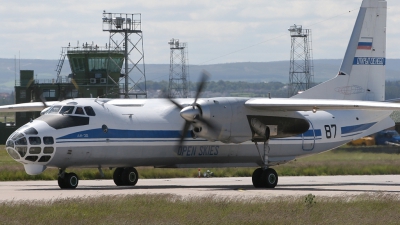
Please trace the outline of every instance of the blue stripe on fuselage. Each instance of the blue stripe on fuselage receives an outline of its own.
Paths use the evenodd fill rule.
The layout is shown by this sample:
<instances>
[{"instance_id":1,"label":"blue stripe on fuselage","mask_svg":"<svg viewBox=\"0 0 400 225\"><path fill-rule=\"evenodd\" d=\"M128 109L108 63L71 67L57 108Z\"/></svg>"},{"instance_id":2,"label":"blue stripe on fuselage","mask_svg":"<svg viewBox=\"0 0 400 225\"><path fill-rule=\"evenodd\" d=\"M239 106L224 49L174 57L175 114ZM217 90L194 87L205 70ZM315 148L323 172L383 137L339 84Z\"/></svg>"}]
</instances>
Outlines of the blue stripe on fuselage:
<instances>
[{"instance_id":1,"label":"blue stripe on fuselage","mask_svg":"<svg viewBox=\"0 0 400 225\"><path fill-rule=\"evenodd\" d=\"M107 133L103 132L103 130L99 128L100 129L95 129L76 132L57 138L57 140L64 139L85 139L108 138L181 138L180 131L174 130L126 130L112 129L108 129ZM190 137L190 133L189 131L185 137Z\"/></svg>"},{"instance_id":2,"label":"blue stripe on fuselage","mask_svg":"<svg viewBox=\"0 0 400 225\"><path fill-rule=\"evenodd\" d=\"M373 122L371 123L356 125L341 127L341 133L342 135L345 134L356 132L358 132L366 130L373 126L373 125L377 123Z\"/></svg>"}]
</instances>

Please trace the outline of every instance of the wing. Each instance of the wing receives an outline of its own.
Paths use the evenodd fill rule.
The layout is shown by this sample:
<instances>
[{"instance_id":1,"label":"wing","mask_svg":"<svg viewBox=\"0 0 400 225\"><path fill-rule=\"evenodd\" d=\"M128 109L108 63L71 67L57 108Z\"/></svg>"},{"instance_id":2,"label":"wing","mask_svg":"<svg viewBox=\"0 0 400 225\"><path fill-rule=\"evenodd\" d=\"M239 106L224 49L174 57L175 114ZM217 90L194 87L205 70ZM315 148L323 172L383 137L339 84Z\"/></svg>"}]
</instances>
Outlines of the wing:
<instances>
[{"instance_id":1,"label":"wing","mask_svg":"<svg viewBox=\"0 0 400 225\"><path fill-rule=\"evenodd\" d=\"M31 102L29 103L23 103L19 104L7 105L0 106L0 112L24 112L41 111L45 108L46 108L42 102ZM47 107L48 106L51 106L58 101L52 101L50 102L46 102Z\"/></svg>"},{"instance_id":2,"label":"wing","mask_svg":"<svg viewBox=\"0 0 400 225\"><path fill-rule=\"evenodd\" d=\"M329 110L386 110L391 111L400 110L400 104L398 103L387 102L365 101L341 100L319 99L305 99L283 98L275 98L271 99L267 98L253 98L246 101L245 105L249 107L272 110L277 111L306 111Z\"/></svg>"}]
</instances>

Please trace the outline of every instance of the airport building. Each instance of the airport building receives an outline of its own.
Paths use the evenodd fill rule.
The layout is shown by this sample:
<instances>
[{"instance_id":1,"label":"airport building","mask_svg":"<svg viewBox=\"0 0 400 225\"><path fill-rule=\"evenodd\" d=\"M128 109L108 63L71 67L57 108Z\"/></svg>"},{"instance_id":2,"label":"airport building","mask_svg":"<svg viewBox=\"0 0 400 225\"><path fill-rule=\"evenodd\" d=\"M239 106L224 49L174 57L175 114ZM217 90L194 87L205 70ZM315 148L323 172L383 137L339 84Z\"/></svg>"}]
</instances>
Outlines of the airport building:
<instances>
[{"instance_id":1,"label":"airport building","mask_svg":"<svg viewBox=\"0 0 400 225\"><path fill-rule=\"evenodd\" d=\"M124 60L124 50L109 49L95 45L89 45L85 44L80 47L67 47L63 48L62 54L57 68L58 74L56 78L44 80L42 79L35 79L33 70L20 70L19 79L15 81L15 103L40 102L42 97L46 101L60 101L65 99L76 98L104 97L111 98L119 98L123 85L118 84L121 76L121 70ZM40 112L19 112L15 114L15 123L0 123L0 143L4 143L9 135L22 125L40 116ZM64 61L67 56L72 73L66 76L59 76Z\"/></svg>"}]
</instances>

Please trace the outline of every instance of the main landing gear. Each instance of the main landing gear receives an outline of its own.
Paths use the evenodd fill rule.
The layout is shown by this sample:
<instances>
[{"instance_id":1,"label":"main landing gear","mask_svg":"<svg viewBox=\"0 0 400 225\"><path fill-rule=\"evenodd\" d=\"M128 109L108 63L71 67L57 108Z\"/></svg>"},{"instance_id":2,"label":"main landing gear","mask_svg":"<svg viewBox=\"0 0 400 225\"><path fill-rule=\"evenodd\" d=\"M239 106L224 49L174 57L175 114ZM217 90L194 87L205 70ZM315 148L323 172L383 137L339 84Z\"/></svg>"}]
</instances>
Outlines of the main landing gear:
<instances>
[{"instance_id":1,"label":"main landing gear","mask_svg":"<svg viewBox=\"0 0 400 225\"><path fill-rule=\"evenodd\" d=\"M268 157L269 151L270 149L268 145L268 138L264 143L264 152L263 156L262 156L258 146L257 142L255 142L256 147L263 162L263 167L255 170L252 175L252 182L254 187L257 188L275 188L278 182L278 176L275 170L271 168L268 167L269 162Z\"/></svg>"},{"instance_id":2,"label":"main landing gear","mask_svg":"<svg viewBox=\"0 0 400 225\"><path fill-rule=\"evenodd\" d=\"M59 170L58 179L58 184L61 189L74 189L78 186L79 180L78 176L74 173L66 173L64 168Z\"/></svg>"},{"instance_id":3,"label":"main landing gear","mask_svg":"<svg viewBox=\"0 0 400 225\"><path fill-rule=\"evenodd\" d=\"M138 173L136 169L132 167L119 167L115 169L113 176L114 183L118 186L135 186L138 181L139 177Z\"/></svg>"},{"instance_id":4,"label":"main landing gear","mask_svg":"<svg viewBox=\"0 0 400 225\"><path fill-rule=\"evenodd\" d=\"M137 171L135 168L131 167L120 167L115 169L113 176L114 183L118 186L135 186L138 181L139 176ZM61 189L74 189L78 186L79 180L78 176L74 173L67 173L66 174L65 169L59 169L58 180L58 184Z\"/></svg>"}]
</instances>

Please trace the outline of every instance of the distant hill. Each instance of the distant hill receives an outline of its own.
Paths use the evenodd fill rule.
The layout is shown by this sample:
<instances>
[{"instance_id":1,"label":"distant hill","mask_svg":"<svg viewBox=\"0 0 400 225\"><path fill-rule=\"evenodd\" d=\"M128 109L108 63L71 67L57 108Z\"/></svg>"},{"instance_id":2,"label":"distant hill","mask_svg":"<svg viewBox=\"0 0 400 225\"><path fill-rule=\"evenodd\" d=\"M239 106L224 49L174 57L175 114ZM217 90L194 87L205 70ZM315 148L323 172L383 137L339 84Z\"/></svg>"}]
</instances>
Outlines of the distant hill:
<instances>
[{"instance_id":1,"label":"distant hill","mask_svg":"<svg viewBox=\"0 0 400 225\"><path fill-rule=\"evenodd\" d=\"M276 61L274 62L251 62L233 63L202 65L190 65L189 74L191 82L197 81L199 73L204 69L212 74L211 80L218 81L218 80L235 81L260 82L268 82L275 81L284 83L288 83L289 61ZM56 77L55 71L58 60L46 60L24 59L19 60L15 63L15 59L0 59L0 92L11 92L14 86L15 74L15 65L22 70L35 70L35 78L40 79L51 79ZM314 78L316 82L322 82L334 77L337 73L342 60L336 59L319 59L314 61ZM169 64L146 64L146 76L147 80L159 81L164 80L168 81L169 73ZM400 80L400 59L387 59L387 72L386 76L387 80ZM68 61L65 61L61 75L67 75L71 72ZM17 80L19 75L17 73Z\"/></svg>"}]
</instances>

